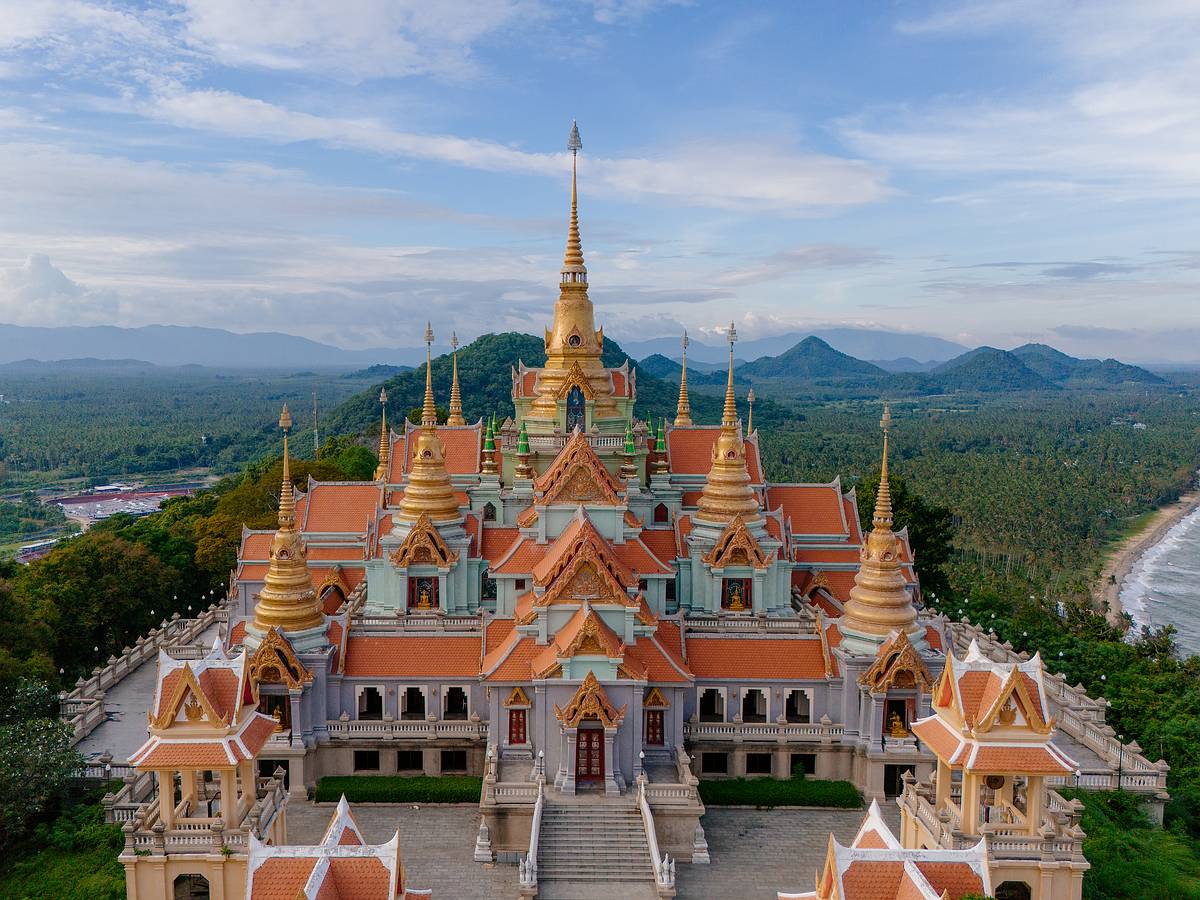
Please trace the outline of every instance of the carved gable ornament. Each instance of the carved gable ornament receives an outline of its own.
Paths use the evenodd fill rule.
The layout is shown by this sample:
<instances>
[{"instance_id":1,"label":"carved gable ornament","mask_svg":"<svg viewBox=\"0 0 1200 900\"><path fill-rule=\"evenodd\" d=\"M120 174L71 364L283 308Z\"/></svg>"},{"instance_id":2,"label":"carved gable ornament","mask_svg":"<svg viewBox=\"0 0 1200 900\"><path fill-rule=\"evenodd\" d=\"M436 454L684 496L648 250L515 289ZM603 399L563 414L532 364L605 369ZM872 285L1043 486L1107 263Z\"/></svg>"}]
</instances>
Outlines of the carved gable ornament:
<instances>
[{"instance_id":1,"label":"carved gable ornament","mask_svg":"<svg viewBox=\"0 0 1200 900\"><path fill-rule=\"evenodd\" d=\"M555 604L585 601L601 604L635 605L637 601L631 599L620 584L608 569L590 557L577 560L572 568L565 571L560 577L552 579L548 588L535 602L535 606L547 606Z\"/></svg>"},{"instance_id":2,"label":"carved gable ornament","mask_svg":"<svg viewBox=\"0 0 1200 900\"><path fill-rule=\"evenodd\" d=\"M313 676L298 659L290 643L283 637L278 628L274 628L268 631L248 664L248 676L250 683L256 687L261 683L284 684L290 689L296 689L312 682Z\"/></svg>"},{"instance_id":3,"label":"carved gable ornament","mask_svg":"<svg viewBox=\"0 0 1200 900\"><path fill-rule=\"evenodd\" d=\"M738 514L725 529L710 552L703 558L704 562L715 568L724 568L730 566L748 566L758 569L763 569L769 566L769 559L747 527L742 515Z\"/></svg>"},{"instance_id":4,"label":"carved gable ornament","mask_svg":"<svg viewBox=\"0 0 1200 900\"><path fill-rule=\"evenodd\" d=\"M658 687L654 687L650 689L643 702L644 708L665 709L671 707L669 702Z\"/></svg>"},{"instance_id":5,"label":"carved gable ornament","mask_svg":"<svg viewBox=\"0 0 1200 900\"><path fill-rule=\"evenodd\" d=\"M931 689L933 679L931 673L905 632L901 631L893 638L881 646L872 665L858 677L859 683L869 687L872 693L882 693L893 687L902 688L920 688L927 691Z\"/></svg>"},{"instance_id":6,"label":"carved gable ornament","mask_svg":"<svg viewBox=\"0 0 1200 900\"><path fill-rule=\"evenodd\" d=\"M566 728L576 728L582 720L599 720L605 728L615 728L621 724L626 712L627 704L618 711L613 705L593 672L589 671L573 698L565 707L555 706L555 715Z\"/></svg>"},{"instance_id":7,"label":"carved gable ornament","mask_svg":"<svg viewBox=\"0 0 1200 900\"><path fill-rule=\"evenodd\" d=\"M578 387L583 394L586 400L595 400L595 393L586 374L582 369L578 361L575 361L556 394L557 399L564 400L572 389Z\"/></svg>"},{"instance_id":8,"label":"carved gable ornament","mask_svg":"<svg viewBox=\"0 0 1200 900\"><path fill-rule=\"evenodd\" d=\"M216 728L224 728L230 719L216 711L191 668L186 663L171 675L176 675L171 692L157 715L149 714L150 727L157 729L168 728L182 716L190 723L205 721Z\"/></svg>"},{"instance_id":9,"label":"carved gable ornament","mask_svg":"<svg viewBox=\"0 0 1200 900\"><path fill-rule=\"evenodd\" d=\"M393 565L399 568L406 568L413 565L431 565L440 568L450 568L458 561L458 554L450 549L426 513L422 513L414 524L402 543L393 553L390 558Z\"/></svg>"},{"instance_id":10,"label":"carved gable ornament","mask_svg":"<svg viewBox=\"0 0 1200 900\"><path fill-rule=\"evenodd\" d=\"M577 503L620 504L619 486L600 460L582 432L575 432L546 472L536 480L535 487L541 496L539 501L541 505Z\"/></svg>"},{"instance_id":11,"label":"carved gable ornament","mask_svg":"<svg viewBox=\"0 0 1200 900\"><path fill-rule=\"evenodd\" d=\"M528 697L521 686L515 686L507 698L503 703L503 707L527 707L531 705Z\"/></svg>"},{"instance_id":12,"label":"carved gable ornament","mask_svg":"<svg viewBox=\"0 0 1200 900\"><path fill-rule=\"evenodd\" d=\"M980 733L989 731L996 725L1013 725L1017 720L1019 714L1023 724L1036 734L1042 735L1050 733L1055 724L1054 720L1046 722L1039 704L1033 697L1026 682L1030 677L1014 666L995 699L990 705L977 724L975 730Z\"/></svg>"},{"instance_id":13,"label":"carved gable ornament","mask_svg":"<svg viewBox=\"0 0 1200 900\"><path fill-rule=\"evenodd\" d=\"M561 658L569 658L579 655L592 655L613 658L622 656L622 647L616 637L602 622L594 611L588 609L582 623L577 632L561 653Z\"/></svg>"}]
</instances>

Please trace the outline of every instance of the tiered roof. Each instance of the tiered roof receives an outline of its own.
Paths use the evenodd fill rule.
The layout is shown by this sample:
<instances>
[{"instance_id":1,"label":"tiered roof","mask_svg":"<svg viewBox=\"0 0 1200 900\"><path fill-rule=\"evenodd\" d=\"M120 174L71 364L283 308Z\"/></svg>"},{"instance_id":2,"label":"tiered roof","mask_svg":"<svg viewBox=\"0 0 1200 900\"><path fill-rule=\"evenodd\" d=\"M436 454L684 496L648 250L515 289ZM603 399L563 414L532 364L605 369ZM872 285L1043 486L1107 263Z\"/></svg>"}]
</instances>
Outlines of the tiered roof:
<instances>
[{"instance_id":1,"label":"tiered roof","mask_svg":"<svg viewBox=\"0 0 1200 900\"><path fill-rule=\"evenodd\" d=\"M970 894L991 895L991 877L985 845L982 840L969 849L957 850L923 849L903 849L884 821L877 802L872 801L866 817L850 846L843 845L830 835L824 867L817 875L815 891L801 893L778 893L779 900L958 900Z\"/></svg>"},{"instance_id":2,"label":"tiered roof","mask_svg":"<svg viewBox=\"0 0 1200 900\"><path fill-rule=\"evenodd\" d=\"M250 835L245 896L250 900L296 900L300 897L327 900L412 900L432 897L431 891L406 891L404 869L401 864L398 831L387 843L368 846L343 797L340 801L320 843L312 846L268 845Z\"/></svg>"}]
</instances>

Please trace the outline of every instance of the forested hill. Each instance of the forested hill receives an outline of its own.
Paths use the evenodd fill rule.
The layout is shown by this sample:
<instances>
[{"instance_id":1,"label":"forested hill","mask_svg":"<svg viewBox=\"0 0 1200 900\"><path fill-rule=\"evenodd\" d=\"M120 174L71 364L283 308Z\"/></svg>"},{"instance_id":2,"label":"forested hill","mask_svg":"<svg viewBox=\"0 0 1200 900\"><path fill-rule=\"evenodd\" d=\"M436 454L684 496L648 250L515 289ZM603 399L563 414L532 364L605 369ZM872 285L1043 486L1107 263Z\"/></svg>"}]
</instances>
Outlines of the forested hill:
<instances>
[{"instance_id":1,"label":"forested hill","mask_svg":"<svg viewBox=\"0 0 1200 900\"><path fill-rule=\"evenodd\" d=\"M812 378L836 376L886 376L885 370L836 350L823 340L811 336L806 338L781 355L772 357L765 357L738 367L734 374L749 378Z\"/></svg>"},{"instance_id":2,"label":"forested hill","mask_svg":"<svg viewBox=\"0 0 1200 900\"><path fill-rule=\"evenodd\" d=\"M500 420L513 414L511 368L521 361L533 368L545 363L544 342L539 338L518 333L485 334L458 351L458 364L464 416L469 423L495 412ZM377 433L379 419L378 384L351 397L334 410L322 427L326 433L365 435ZM635 415L640 419L674 418L678 389L676 384L655 377L631 359L630 366L637 369L637 400ZM424 391L425 367L421 366L383 381L389 396L389 416L398 430L403 416L421 405ZM443 409L448 406L452 375L452 358L447 354L434 358L432 365L433 386L438 406ZM699 423L719 423L721 414L720 397L692 393L691 401L693 419ZM628 357L618 344L606 337L602 357L605 366L620 367ZM780 416L779 408L765 400L755 406L755 420L764 424Z\"/></svg>"}]
</instances>

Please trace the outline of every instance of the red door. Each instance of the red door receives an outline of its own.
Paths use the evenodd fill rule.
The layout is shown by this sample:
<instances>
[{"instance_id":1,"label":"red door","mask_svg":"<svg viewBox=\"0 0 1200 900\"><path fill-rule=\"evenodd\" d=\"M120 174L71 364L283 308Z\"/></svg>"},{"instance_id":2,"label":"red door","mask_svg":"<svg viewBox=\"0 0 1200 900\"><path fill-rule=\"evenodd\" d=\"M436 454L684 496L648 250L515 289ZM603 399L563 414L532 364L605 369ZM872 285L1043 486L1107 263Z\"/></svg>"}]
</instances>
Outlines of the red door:
<instances>
[{"instance_id":1,"label":"red door","mask_svg":"<svg viewBox=\"0 0 1200 900\"><path fill-rule=\"evenodd\" d=\"M527 743L526 714L526 709L509 709L509 745L520 745Z\"/></svg>"},{"instance_id":2,"label":"red door","mask_svg":"<svg viewBox=\"0 0 1200 900\"><path fill-rule=\"evenodd\" d=\"M665 744L664 727L664 715L662 710L646 710L646 744L653 746L661 746Z\"/></svg>"},{"instance_id":3,"label":"red door","mask_svg":"<svg viewBox=\"0 0 1200 900\"><path fill-rule=\"evenodd\" d=\"M602 781L604 777L604 752L603 731L598 729L580 729L577 734L576 751L576 781Z\"/></svg>"}]
</instances>

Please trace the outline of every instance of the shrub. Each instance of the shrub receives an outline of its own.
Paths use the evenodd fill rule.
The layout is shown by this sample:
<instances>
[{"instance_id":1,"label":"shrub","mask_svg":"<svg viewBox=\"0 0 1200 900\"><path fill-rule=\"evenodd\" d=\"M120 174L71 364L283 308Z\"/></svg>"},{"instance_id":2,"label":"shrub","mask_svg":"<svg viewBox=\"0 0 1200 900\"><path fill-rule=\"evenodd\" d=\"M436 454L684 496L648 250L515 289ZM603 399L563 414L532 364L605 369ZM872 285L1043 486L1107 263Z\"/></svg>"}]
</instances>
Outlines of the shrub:
<instances>
[{"instance_id":1,"label":"shrub","mask_svg":"<svg viewBox=\"0 0 1200 900\"><path fill-rule=\"evenodd\" d=\"M700 799L707 805L741 805L765 807L786 806L817 806L843 808L860 808L863 802L862 794L848 781L811 780L795 777L787 780L759 779L703 780L699 784Z\"/></svg>"},{"instance_id":2,"label":"shrub","mask_svg":"<svg viewBox=\"0 0 1200 900\"><path fill-rule=\"evenodd\" d=\"M482 778L467 776L444 776L440 777L418 776L409 777L391 776L338 776L321 778L316 788L315 799L319 802L336 802L343 794L350 803L474 803L479 801L482 789Z\"/></svg>"},{"instance_id":3,"label":"shrub","mask_svg":"<svg viewBox=\"0 0 1200 900\"><path fill-rule=\"evenodd\" d=\"M103 808L95 802L71 807L52 822L39 825L31 843L39 850L15 854L11 866L0 865L0 897L21 900L52 897L64 900L120 900L126 896L124 870L116 858L124 844L120 827L104 824Z\"/></svg>"}]
</instances>

